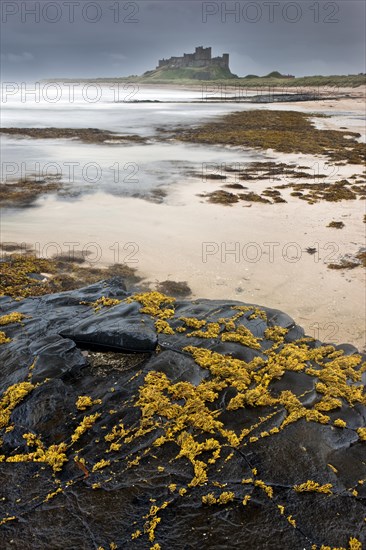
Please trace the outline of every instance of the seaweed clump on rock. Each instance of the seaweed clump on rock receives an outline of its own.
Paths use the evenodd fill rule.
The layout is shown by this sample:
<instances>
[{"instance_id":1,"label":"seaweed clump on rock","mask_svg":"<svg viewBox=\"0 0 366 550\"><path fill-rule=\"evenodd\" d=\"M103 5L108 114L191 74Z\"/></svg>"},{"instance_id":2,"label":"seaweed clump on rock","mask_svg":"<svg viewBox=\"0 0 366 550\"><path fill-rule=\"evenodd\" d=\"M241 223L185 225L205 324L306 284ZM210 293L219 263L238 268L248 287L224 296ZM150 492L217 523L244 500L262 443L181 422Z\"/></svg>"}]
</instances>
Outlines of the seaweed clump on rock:
<instances>
[{"instance_id":1,"label":"seaweed clump on rock","mask_svg":"<svg viewBox=\"0 0 366 550\"><path fill-rule=\"evenodd\" d=\"M159 292L129 293L119 277L76 290L15 301L8 297L0 298L1 313L11 322L5 325L8 342L0 345L0 355L3 365L0 380L0 465L3 495L0 537L1 546L17 545L23 548L124 548L157 550L167 548L285 548L317 550L328 548L361 549L365 534L366 468L364 458L366 436L364 383L366 367L362 357L351 345L335 346L309 338L289 316L277 310L233 301L180 301ZM96 368L96 359L113 353L114 360Z\"/></svg>"}]
</instances>

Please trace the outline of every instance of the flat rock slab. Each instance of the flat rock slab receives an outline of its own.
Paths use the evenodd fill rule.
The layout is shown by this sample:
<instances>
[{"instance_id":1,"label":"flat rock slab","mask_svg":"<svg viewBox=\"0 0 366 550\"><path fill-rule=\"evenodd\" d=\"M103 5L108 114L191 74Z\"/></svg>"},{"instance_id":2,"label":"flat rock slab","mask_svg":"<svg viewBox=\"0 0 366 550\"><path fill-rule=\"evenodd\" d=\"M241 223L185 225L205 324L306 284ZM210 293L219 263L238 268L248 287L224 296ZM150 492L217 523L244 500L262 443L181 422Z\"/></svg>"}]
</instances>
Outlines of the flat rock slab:
<instances>
[{"instance_id":1,"label":"flat rock slab","mask_svg":"<svg viewBox=\"0 0 366 550\"><path fill-rule=\"evenodd\" d=\"M97 313L88 317L81 322L59 332L63 337L70 338L77 343L84 346L95 346L111 350L116 350L129 352L145 352L154 351L157 345L157 336L153 321L139 313L141 308L139 304L135 303L125 303L117 305L109 310Z\"/></svg>"}]
</instances>

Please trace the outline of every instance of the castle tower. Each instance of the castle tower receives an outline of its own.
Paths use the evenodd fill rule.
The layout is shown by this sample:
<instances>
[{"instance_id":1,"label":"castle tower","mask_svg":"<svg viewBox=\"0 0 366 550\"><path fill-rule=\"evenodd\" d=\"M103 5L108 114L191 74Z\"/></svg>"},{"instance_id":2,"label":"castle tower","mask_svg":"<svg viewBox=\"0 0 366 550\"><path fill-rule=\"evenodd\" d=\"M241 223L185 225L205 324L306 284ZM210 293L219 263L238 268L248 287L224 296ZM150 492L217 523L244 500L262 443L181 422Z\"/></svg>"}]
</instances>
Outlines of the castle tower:
<instances>
[{"instance_id":1,"label":"castle tower","mask_svg":"<svg viewBox=\"0 0 366 550\"><path fill-rule=\"evenodd\" d=\"M229 54L225 53L223 55L222 54L223 64L225 68L229 68Z\"/></svg>"},{"instance_id":2,"label":"castle tower","mask_svg":"<svg viewBox=\"0 0 366 550\"><path fill-rule=\"evenodd\" d=\"M202 60L207 61L211 60L211 47L205 48L204 48L201 46L195 48L195 59L198 60Z\"/></svg>"}]
</instances>

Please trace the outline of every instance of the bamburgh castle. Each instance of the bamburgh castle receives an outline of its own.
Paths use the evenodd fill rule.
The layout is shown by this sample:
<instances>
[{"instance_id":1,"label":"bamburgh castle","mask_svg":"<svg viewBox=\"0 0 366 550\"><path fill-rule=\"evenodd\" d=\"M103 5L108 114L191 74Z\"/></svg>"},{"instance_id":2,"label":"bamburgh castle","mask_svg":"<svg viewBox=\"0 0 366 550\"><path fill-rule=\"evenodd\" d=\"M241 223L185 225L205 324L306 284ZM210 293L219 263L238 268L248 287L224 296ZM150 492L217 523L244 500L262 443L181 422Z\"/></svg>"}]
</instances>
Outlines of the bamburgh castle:
<instances>
[{"instance_id":1,"label":"bamburgh castle","mask_svg":"<svg viewBox=\"0 0 366 550\"><path fill-rule=\"evenodd\" d=\"M229 69L229 54L225 53L220 57L211 58L211 47L205 48L201 46L195 48L195 53L189 54L184 53L183 57L172 57L169 59L160 59L157 68L166 67L171 69L193 67L199 68L200 67L220 67L224 69Z\"/></svg>"}]
</instances>

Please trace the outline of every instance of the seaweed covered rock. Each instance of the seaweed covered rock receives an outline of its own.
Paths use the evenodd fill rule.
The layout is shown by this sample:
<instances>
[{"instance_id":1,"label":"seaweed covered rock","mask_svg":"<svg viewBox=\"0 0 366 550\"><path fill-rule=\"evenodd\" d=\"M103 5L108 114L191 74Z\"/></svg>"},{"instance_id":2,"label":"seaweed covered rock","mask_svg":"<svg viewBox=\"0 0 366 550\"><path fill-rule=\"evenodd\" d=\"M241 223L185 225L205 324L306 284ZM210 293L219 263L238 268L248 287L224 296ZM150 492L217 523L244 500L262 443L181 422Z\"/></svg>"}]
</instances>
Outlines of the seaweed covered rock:
<instances>
[{"instance_id":1,"label":"seaweed covered rock","mask_svg":"<svg viewBox=\"0 0 366 550\"><path fill-rule=\"evenodd\" d=\"M0 547L30 549L171 549L226 548L324 550L330 548L360 550L365 540L366 463L365 458L366 425L365 362L352 346L334 346L309 338L288 315L273 309L231 301L179 301L158 292L127 294L123 281L116 279L78 290L16 301L0 297L0 325L4 335L0 350L0 474L2 480L0 506Z\"/></svg>"}]
</instances>

